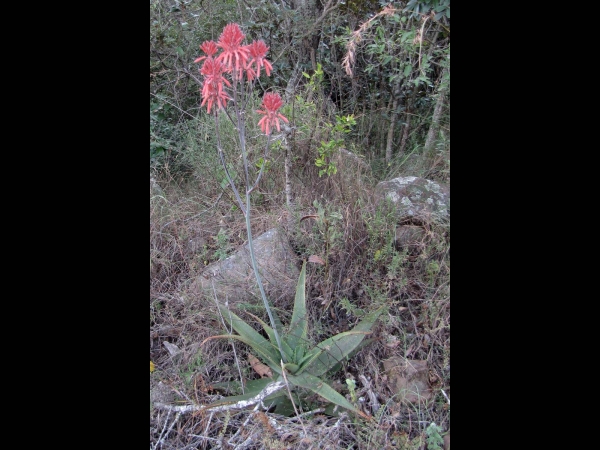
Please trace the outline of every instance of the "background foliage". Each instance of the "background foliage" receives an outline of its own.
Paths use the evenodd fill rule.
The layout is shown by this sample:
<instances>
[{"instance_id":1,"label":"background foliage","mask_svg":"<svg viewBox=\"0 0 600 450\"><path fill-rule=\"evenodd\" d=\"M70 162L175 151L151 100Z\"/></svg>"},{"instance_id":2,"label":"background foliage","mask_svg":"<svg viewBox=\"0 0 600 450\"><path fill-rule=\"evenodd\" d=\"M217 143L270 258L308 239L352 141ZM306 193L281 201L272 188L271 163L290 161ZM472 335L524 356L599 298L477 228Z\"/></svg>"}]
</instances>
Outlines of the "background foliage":
<instances>
[{"instance_id":1,"label":"background foliage","mask_svg":"<svg viewBox=\"0 0 600 450\"><path fill-rule=\"evenodd\" d=\"M250 0L243 2L224 0L214 2L196 1L151 0L150 8L150 167L166 169L183 176L196 167L182 154L193 150L184 145L190 129L196 129L199 120L203 126L211 127L199 107L199 84L198 67L192 63L199 54L199 46L204 40L217 39L220 31L229 21L237 21L247 33L247 40L263 38L270 48L269 56L274 68L272 78L263 77L259 91L275 87L286 91L288 104L296 98L291 113L297 127L295 155L315 160L319 157L317 150L338 117L355 116L357 124L345 138L346 147L367 158L379 179L388 178L406 165L417 166L420 174L445 180L449 177L449 159L442 154L449 151L450 61L450 0L431 0L387 3L370 0L332 1L323 3L318 0ZM345 63L349 52L352 56L352 64ZM440 111L436 118L436 104Z\"/></svg>"}]
</instances>

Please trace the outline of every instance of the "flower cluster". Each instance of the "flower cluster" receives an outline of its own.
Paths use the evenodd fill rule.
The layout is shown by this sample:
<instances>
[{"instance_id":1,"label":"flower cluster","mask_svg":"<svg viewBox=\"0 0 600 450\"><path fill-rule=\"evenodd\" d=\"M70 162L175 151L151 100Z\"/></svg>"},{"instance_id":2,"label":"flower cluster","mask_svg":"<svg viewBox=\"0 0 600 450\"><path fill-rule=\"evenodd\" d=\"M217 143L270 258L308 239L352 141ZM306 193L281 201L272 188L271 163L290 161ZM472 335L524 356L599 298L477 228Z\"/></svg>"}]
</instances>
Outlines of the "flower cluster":
<instances>
[{"instance_id":1,"label":"flower cluster","mask_svg":"<svg viewBox=\"0 0 600 450\"><path fill-rule=\"evenodd\" d=\"M248 82L260 77L261 67L269 77L273 66L265 57L269 49L263 40L254 41L248 45L242 45L245 36L237 23L229 23L223 30L217 42L211 41L205 41L199 48L207 55L195 59L194 63L204 62L199 72L205 77L202 89L202 107L206 104L209 114L213 105L216 105L217 110L225 107L230 98L225 91L224 84L231 88L231 84L225 77L225 73L230 74L233 80L243 80L244 73ZM287 118L277 112L283 103L279 94L269 93L264 96L262 105L263 109L258 112L264 115L258 123L261 128L267 135L275 125L280 130L279 118L287 122ZM219 55L215 56L220 48L222 51Z\"/></svg>"},{"instance_id":2,"label":"flower cluster","mask_svg":"<svg viewBox=\"0 0 600 450\"><path fill-rule=\"evenodd\" d=\"M234 75L241 79L243 71L246 68L249 54L249 50L246 46L242 46L242 42L245 36L238 25L234 23L229 23L224 29L220 36L217 46L223 50L221 54L216 59L222 61L230 71L234 71Z\"/></svg>"},{"instance_id":3,"label":"flower cluster","mask_svg":"<svg viewBox=\"0 0 600 450\"><path fill-rule=\"evenodd\" d=\"M217 46L217 44L213 41L205 41L200 47L203 52L207 54L207 56L200 57L195 60L194 63L197 63L207 58L212 58L217 51L218 51Z\"/></svg>"},{"instance_id":4,"label":"flower cluster","mask_svg":"<svg viewBox=\"0 0 600 450\"><path fill-rule=\"evenodd\" d=\"M213 103L216 103L218 108L224 108L229 97L228 97L223 88L223 84L231 86L230 82L222 75L226 72L226 68L221 61L216 60L209 56L200 70L201 74L205 76L202 92L203 100L201 106L203 106L207 103L207 109L209 114Z\"/></svg>"},{"instance_id":5,"label":"flower cluster","mask_svg":"<svg viewBox=\"0 0 600 450\"><path fill-rule=\"evenodd\" d=\"M269 48L262 40L252 42L248 47L247 47L251 58L249 62L248 67L252 68L253 64L256 69L255 77L260 77L260 68L264 66L267 76L270 76L270 71L272 70L272 66L270 62L265 59L266 54ZM249 73L248 79L252 80L254 75L254 71L251 77Z\"/></svg>"},{"instance_id":6,"label":"flower cluster","mask_svg":"<svg viewBox=\"0 0 600 450\"><path fill-rule=\"evenodd\" d=\"M288 123L288 119L281 114L277 112L283 104L283 101L278 93L266 93L263 98L263 110L258 110L257 112L264 115L258 123L264 133L269 135L272 127L275 125L280 132L280 125L279 118Z\"/></svg>"}]
</instances>

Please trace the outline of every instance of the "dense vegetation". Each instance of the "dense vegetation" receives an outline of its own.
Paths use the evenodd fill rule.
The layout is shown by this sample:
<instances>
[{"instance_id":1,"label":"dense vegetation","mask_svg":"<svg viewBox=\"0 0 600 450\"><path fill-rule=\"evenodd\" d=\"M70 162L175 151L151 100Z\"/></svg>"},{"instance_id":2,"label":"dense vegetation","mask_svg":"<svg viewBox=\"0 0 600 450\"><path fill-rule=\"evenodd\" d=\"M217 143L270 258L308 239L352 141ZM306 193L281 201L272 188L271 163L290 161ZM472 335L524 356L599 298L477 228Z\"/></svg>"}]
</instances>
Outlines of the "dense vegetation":
<instances>
[{"instance_id":1,"label":"dense vegetation","mask_svg":"<svg viewBox=\"0 0 600 450\"><path fill-rule=\"evenodd\" d=\"M390 210L375 204L373 192L377 182L401 176L415 176L450 185L450 0L411 0L407 2L290 0L202 1L150 0L150 358L156 369L151 373L150 439L152 448L350 448L449 448L450 406L450 223L414 218L410 223L426 231L417 248L401 249L395 243L397 220ZM299 266L313 254L325 262L306 266L306 304L311 342L316 343L353 328L362 319L382 307L386 310L372 330L377 338L352 355L330 380L355 408L373 416L373 421L352 413L334 414L331 410L315 415L278 414L273 411L184 412L154 407L156 402L177 405L208 405L225 394L214 386L233 380L259 378L245 358L249 348L223 340L204 340L225 333L214 298L193 297L189 285L211 263L222 260L247 242L245 219L230 189L217 152L215 120L201 104L202 77L194 61L201 55L200 45L207 40L217 40L225 25L238 22L249 40L264 39L273 68L271 76L261 76L250 95L249 118L259 107L265 92L278 92L285 101L281 113L290 120L287 139L274 137L268 160L263 159L264 136L254 120L248 120L248 151L252 170L265 172L252 196L252 229L254 236L277 226L292 244ZM433 397L425 402L410 403L399 401L389 389L389 376L381 362L395 356L426 363ZM230 172L239 184L243 169L235 126L224 120L219 123L220 140ZM346 149L359 157L360 164L345 164L339 150ZM303 412L322 406L318 399L307 396ZM268 320L258 301L250 311L262 320ZM291 314L293 302L275 306ZM262 327L247 315L243 318L258 330ZM375 415L372 409L374 400L382 404ZM361 376L372 383L365 387Z\"/></svg>"}]
</instances>

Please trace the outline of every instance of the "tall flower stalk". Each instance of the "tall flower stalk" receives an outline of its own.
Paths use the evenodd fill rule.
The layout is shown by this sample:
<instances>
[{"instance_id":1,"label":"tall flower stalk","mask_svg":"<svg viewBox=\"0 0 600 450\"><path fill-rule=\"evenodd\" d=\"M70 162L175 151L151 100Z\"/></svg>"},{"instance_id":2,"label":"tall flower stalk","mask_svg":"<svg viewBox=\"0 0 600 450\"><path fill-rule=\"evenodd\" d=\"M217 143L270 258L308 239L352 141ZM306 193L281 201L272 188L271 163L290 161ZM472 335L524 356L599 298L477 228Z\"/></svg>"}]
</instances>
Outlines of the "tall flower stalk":
<instances>
[{"instance_id":1,"label":"tall flower stalk","mask_svg":"<svg viewBox=\"0 0 600 450\"><path fill-rule=\"evenodd\" d=\"M262 164L256 179L252 182L249 169L245 129L247 104L254 85L261 73L261 67L269 77L273 66L265 57L269 48L262 40L254 41L248 45L243 45L245 36L237 23L229 23L223 30L217 42L205 41L199 48L207 55L199 57L193 62L198 63L204 61L200 71L203 78L201 107L206 105L208 114L212 112L215 121L216 139L219 157L230 186L234 193L238 205L245 216L250 257L258 287L274 333L282 361L287 364L286 355L282 348L278 330L262 282L255 255L251 227L251 193L257 186L263 174L270 145L271 133L275 127L280 132L280 119L287 123L288 119L278 112L284 102L278 93L269 92L264 95L261 109L255 111L261 115L258 125L266 136L266 142ZM244 170L245 190L243 199L230 174L226 163L222 147L219 128L220 111L224 113L237 129ZM233 106L233 118L227 110L228 103ZM217 55L220 48L221 53Z\"/></svg>"}]
</instances>

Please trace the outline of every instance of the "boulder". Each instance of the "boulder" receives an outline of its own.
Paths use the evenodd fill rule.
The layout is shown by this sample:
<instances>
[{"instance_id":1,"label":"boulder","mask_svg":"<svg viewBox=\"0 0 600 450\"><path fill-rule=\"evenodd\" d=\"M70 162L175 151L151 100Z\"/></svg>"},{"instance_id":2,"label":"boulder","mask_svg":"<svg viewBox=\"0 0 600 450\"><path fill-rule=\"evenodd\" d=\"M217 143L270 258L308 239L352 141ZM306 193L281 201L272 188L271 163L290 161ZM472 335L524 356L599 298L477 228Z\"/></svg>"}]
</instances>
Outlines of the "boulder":
<instances>
[{"instance_id":1,"label":"boulder","mask_svg":"<svg viewBox=\"0 0 600 450\"><path fill-rule=\"evenodd\" d=\"M255 255L267 297L275 306L282 300L293 299L300 272L296 264L296 256L287 239L279 229L273 228L253 239ZM260 300L260 292L257 285L249 251L248 243L223 260L210 264L204 270L194 281L192 285L192 292L202 292L213 298L213 284L217 298L221 302L229 301L230 304L254 300Z\"/></svg>"},{"instance_id":2,"label":"boulder","mask_svg":"<svg viewBox=\"0 0 600 450\"><path fill-rule=\"evenodd\" d=\"M375 192L376 199L379 204L386 201L390 201L394 206L399 222L408 218L419 218L425 220L445 221L449 219L450 213L450 192L449 187L426 179L411 176L409 177L400 177L387 181L380 182L376 187Z\"/></svg>"}]
</instances>

